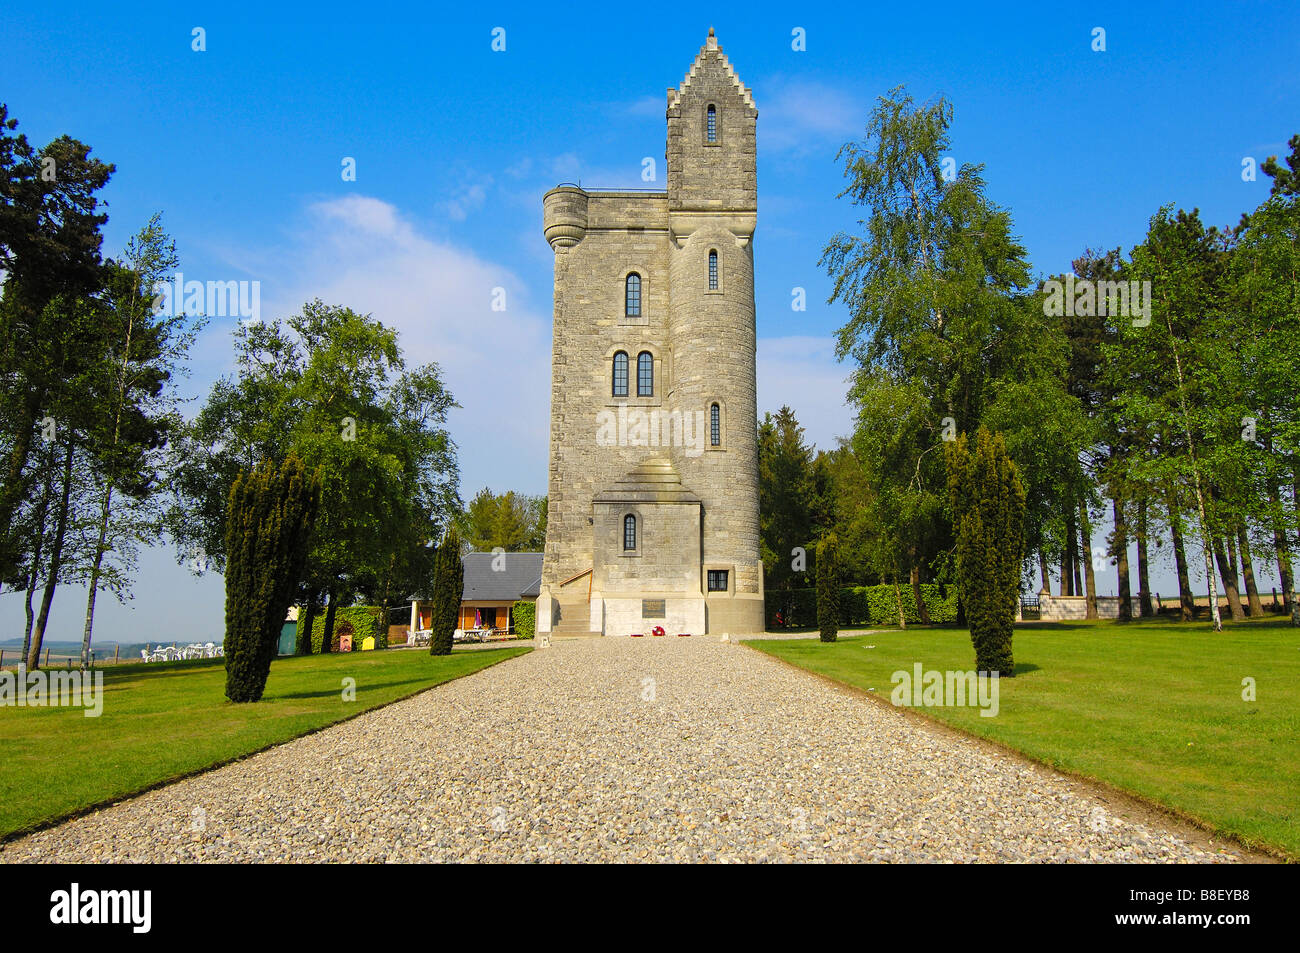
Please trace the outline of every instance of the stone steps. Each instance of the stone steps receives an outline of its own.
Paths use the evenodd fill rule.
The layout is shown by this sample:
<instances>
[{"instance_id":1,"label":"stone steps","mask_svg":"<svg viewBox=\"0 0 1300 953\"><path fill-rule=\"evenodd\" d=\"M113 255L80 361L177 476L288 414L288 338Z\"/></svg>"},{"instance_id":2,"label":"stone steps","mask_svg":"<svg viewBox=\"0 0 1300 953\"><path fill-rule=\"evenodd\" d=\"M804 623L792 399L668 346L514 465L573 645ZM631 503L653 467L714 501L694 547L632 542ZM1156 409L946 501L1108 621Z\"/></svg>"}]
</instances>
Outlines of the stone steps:
<instances>
[{"instance_id":1,"label":"stone steps","mask_svg":"<svg viewBox=\"0 0 1300 953\"><path fill-rule=\"evenodd\" d=\"M590 632L590 605L585 602L561 603L559 607L559 619L552 629L551 633L553 637L583 637L602 634Z\"/></svg>"}]
</instances>

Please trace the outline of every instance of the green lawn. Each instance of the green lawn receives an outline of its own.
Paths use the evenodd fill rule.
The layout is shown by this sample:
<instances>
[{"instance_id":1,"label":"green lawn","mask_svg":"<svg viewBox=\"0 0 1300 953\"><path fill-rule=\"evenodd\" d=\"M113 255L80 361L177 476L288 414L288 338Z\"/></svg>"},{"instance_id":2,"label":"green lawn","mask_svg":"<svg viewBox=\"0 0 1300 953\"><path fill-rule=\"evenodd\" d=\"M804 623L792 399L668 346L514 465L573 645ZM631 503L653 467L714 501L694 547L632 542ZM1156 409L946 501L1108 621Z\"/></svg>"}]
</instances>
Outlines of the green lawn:
<instances>
[{"instance_id":1,"label":"green lawn","mask_svg":"<svg viewBox=\"0 0 1300 953\"><path fill-rule=\"evenodd\" d=\"M1038 623L1018 626L1014 637L1015 679L1001 679L999 715L980 718L978 708L930 707L919 710L947 724L1006 745L1050 765L1123 788L1238 838L1247 845L1270 848L1300 860L1300 632L1281 621L1265 620L1228 626L1217 635L1202 623ZM952 628L909 628L847 638L830 644L806 640L748 642L748 646L889 700L895 671L911 671L918 661L927 669L970 670L975 662L968 632ZM1256 701L1243 701L1243 678L1255 678Z\"/></svg>"},{"instance_id":2,"label":"green lawn","mask_svg":"<svg viewBox=\"0 0 1300 953\"><path fill-rule=\"evenodd\" d=\"M34 708L0 707L0 838L40 824L263 749L532 650L527 646L457 652L436 658L423 651L388 651L285 658L274 661L262 702L235 706L224 698L225 671L223 659L104 668L103 712L99 718L87 718L81 708ZM355 701L343 700L344 678L355 678Z\"/></svg>"}]
</instances>

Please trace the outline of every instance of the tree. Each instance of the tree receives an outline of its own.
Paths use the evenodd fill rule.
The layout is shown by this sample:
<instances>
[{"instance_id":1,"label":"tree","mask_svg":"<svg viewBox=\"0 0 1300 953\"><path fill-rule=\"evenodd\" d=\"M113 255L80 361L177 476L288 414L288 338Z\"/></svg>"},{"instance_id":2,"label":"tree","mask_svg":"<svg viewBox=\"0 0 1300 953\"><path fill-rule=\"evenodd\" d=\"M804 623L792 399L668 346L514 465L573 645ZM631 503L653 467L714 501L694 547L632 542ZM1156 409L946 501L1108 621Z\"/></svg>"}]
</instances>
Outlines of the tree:
<instances>
[{"instance_id":1,"label":"tree","mask_svg":"<svg viewBox=\"0 0 1300 953\"><path fill-rule=\"evenodd\" d=\"M760 424L758 438L760 518L760 535L767 590L789 589L808 584L798 580L796 573L806 570L806 549L812 542L812 516L809 504L812 490L812 450L803 440L803 430L789 406L783 406L774 417L768 412ZM797 550L804 550L804 566L800 567Z\"/></svg>"},{"instance_id":2,"label":"tree","mask_svg":"<svg viewBox=\"0 0 1300 953\"><path fill-rule=\"evenodd\" d=\"M545 544L546 497L533 497L511 491L498 495L485 487L476 494L458 520L458 526L466 541L477 551L490 551L499 548L507 552L538 552Z\"/></svg>"},{"instance_id":3,"label":"tree","mask_svg":"<svg viewBox=\"0 0 1300 953\"><path fill-rule=\"evenodd\" d=\"M241 326L236 333L237 374L218 381L190 428L177 465L177 500L168 519L186 554L200 554L218 571L225 564L224 544L216 531L219 502L239 471L293 452L322 474L322 507L298 593L310 615L323 597L327 607L322 651L329 651L335 610L362 593L383 599L418 577L419 553L447 527L459 509L455 447L445 427L447 412L457 404L444 386L436 363L407 370L394 331L368 316L314 300L288 320Z\"/></svg>"},{"instance_id":4,"label":"tree","mask_svg":"<svg viewBox=\"0 0 1300 953\"><path fill-rule=\"evenodd\" d=\"M107 347L95 369L97 385L90 423L95 462L90 475L99 490L98 531L90 561L82 650L82 667L89 665L97 592L103 587L120 593L128 581L120 570L123 561L133 557L137 545L151 543L161 534L161 514L154 504L159 495L162 448L172 432L179 428L175 391L169 385L203 324L182 314L159 314L152 305L155 288L177 265L175 247L161 227L158 213L128 243L122 264L108 263ZM115 558L118 565L105 568L105 557Z\"/></svg>"},{"instance_id":5,"label":"tree","mask_svg":"<svg viewBox=\"0 0 1300 953\"><path fill-rule=\"evenodd\" d=\"M63 427L79 427L73 382L81 377L86 365L99 361L102 328L82 321L88 310L83 303L103 289L100 228L108 217L99 210L98 195L115 168L91 157L89 147L64 135L37 151L22 134L11 134L18 124L0 103L0 269L5 273L0 323L0 433L7 457L0 465L0 579L11 580L22 557L23 542L14 532L16 517L32 486L28 463L42 419L54 417ZM73 416L56 417L51 408L58 406Z\"/></svg>"},{"instance_id":6,"label":"tree","mask_svg":"<svg viewBox=\"0 0 1300 953\"><path fill-rule=\"evenodd\" d=\"M837 540L833 533L825 536L818 543L816 552L817 600L817 618L821 642L836 642L841 616L841 583Z\"/></svg>"},{"instance_id":7,"label":"tree","mask_svg":"<svg viewBox=\"0 0 1300 953\"><path fill-rule=\"evenodd\" d=\"M226 562L226 634L225 638L226 696L233 702L254 702L261 699L285 616L303 570L311 531L321 503L320 471L310 472L299 458L290 454L280 466L266 460L250 473L239 475L231 489L225 542Z\"/></svg>"},{"instance_id":8,"label":"tree","mask_svg":"<svg viewBox=\"0 0 1300 953\"><path fill-rule=\"evenodd\" d=\"M1300 134L1295 134L1288 142L1292 153L1285 159L1286 169L1277 162L1277 156L1269 156L1261 166L1261 170L1273 179L1269 196L1300 194Z\"/></svg>"},{"instance_id":9,"label":"tree","mask_svg":"<svg viewBox=\"0 0 1300 953\"><path fill-rule=\"evenodd\" d=\"M1133 250L1128 271L1133 280L1150 282L1151 293L1149 322L1118 321L1116 343L1109 351L1114 360L1114 373L1122 376L1122 386L1116 388L1113 409L1130 435L1157 450L1135 461L1130 472L1148 485L1165 485L1168 515L1176 546L1180 546L1181 487L1189 488L1191 509L1203 554L1213 629L1221 629L1213 556L1221 523L1214 492L1216 473L1214 446L1221 430L1225 371L1233 363L1222 347L1223 328L1214 316L1222 314L1222 276L1224 264L1216 229L1205 229L1196 211L1174 213L1166 206L1152 218L1146 240Z\"/></svg>"},{"instance_id":10,"label":"tree","mask_svg":"<svg viewBox=\"0 0 1300 953\"><path fill-rule=\"evenodd\" d=\"M973 454L969 448L965 433L945 448L949 497L957 537L956 554L961 590L975 652L977 670L1007 677L1014 675L1012 644L1023 547L1024 490L1001 435L993 435L984 427L977 432Z\"/></svg>"},{"instance_id":11,"label":"tree","mask_svg":"<svg viewBox=\"0 0 1300 953\"><path fill-rule=\"evenodd\" d=\"M850 397L858 413L852 446L874 492L875 568L886 579L909 580L918 599L922 582L949 575L953 528L948 521L942 447L960 431L973 433L986 422L1003 432L1019 463L1036 478L1026 520L1029 540L1039 552L1062 544L1054 527L1062 509L1062 488L1076 481L1077 449L1083 432L1078 401L1061 385L1069 349L1059 322L1050 319L1041 297L1031 290L1025 251L1013 235L1010 214L987 199L981 165L949 166L951 106L943 100L918 107L900 86L881 98L868 123L865 138L840 150L848 185L841 194L870 213L857 234L840 232L827 244L821 260L834 280L831 301L843 301L850 314L838 333L837 356L856 360ZM1078 496L1071 496L1068 512L1075 513Z\"/></svg>"},{"instance_id":12,"label":"tree","mask_svg":"<svg viewBox=\"0 0 1300 953\"><path fill-rule=\"evenodd\" d=\"M444 538L435 556L431 617L431 632L430 655L446 655L451 652L454 632L457 626L464 587L463 569L459 536L453 526Z\"/></svg>"}]
</instances>

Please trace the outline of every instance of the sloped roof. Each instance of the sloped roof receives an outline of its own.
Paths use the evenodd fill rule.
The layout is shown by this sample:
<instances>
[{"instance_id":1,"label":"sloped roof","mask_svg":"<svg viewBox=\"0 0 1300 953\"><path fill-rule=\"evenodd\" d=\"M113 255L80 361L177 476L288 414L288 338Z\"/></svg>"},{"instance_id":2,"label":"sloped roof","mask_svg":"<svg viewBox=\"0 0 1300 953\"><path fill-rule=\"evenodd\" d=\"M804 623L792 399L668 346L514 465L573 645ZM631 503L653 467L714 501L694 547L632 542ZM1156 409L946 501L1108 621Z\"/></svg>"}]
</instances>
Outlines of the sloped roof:
<instances>
[{"instance_id":1,"label":"sloped roof","mask_svg":"<svg viewBox=\"0 0 1300 953\"><path fill-rule=\"evenodd\" d=\"M473 552L463 557L464 592L461 601L501 601L535 597L539 594L543 557L543 553L509 553Z\"/></svg>"},{"instance_id":2,"label":"sloped roof","mask_svg":"<svg viewBox=\"0 0 1300 953\"><path fill-rule=\"evenodd\" d=\"M672 109L680 104L682 96L690 86L697 73L714 56L732 85L746 105L756 110L752 95L752 90L746 87L740 79L717 41L713 28L710 27L705 46L701 48L679 88L670 90L668 109Z\"/></svg>"},{"instance_id":3,"label":"sloped roof","mask_svg":"<svg viewBox=\"0 0 1300 953\"><path fill-rule=\"evenodd\" d=\"M596 503L642 502L647 503L700 503L700 498L684 487L679 473L668 458L657 457L647 459L593 498Z\"/></svg>"}]
</instances>

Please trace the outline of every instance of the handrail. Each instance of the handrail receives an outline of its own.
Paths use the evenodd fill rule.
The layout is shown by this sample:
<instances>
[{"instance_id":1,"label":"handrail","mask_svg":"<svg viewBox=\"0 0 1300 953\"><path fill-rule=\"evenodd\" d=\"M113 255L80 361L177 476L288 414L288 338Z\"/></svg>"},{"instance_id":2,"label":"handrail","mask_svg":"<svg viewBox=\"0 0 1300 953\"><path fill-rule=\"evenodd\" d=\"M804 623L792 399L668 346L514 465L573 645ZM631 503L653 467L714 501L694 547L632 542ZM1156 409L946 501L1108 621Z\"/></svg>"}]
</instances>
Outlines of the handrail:
<instances>
[{"instance_id":1,"label":"handrail","mask_svg":"<svg viewBox=\"0 0 1300 953\"><path fill-rule=\"evenodd\" d=\"M584 575L592 573L594 569L590 567L563 581L558 585L561 587L565 586L574 581L580 578Z\"/></svg>"}]
</instances>

